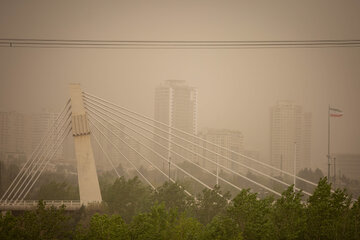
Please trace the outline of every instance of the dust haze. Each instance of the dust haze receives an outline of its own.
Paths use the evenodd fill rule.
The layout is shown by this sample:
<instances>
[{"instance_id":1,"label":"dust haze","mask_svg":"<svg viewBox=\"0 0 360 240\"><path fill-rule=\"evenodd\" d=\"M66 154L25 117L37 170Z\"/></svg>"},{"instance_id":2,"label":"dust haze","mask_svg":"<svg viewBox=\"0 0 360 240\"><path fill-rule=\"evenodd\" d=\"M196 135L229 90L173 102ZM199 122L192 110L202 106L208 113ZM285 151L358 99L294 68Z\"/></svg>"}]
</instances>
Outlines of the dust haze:
<instances>
[{"instance_id":1,"label":"dust haze","mask_svg":"<svg viewBox=\"0 0 360 240\"><path fill-rule=\"evenodd\" d=\"M163 80L174 79L185 80L189 85L198 88L198 128L227 128L241 131L244 135L245 148L259 150L261 160L268 162L270 155L270 108L280 100L290 100L312 114L312 167L325 169L327 161L327 113L329 104L344 111L344 116L332 122L332 152L360 154L360 48L275 48L253 49L101 49L57 48L18 48L0 47L0 111L35 112L45 108L58 112L69 97L68 82L79 82L84 90L151 117L154 111L154 90ZM22 1L2 1L0 3L0 38L128 40L245 40L287 40L360 39L360 1L354 1L227 1Z\"/></svg>"}]
</instances>

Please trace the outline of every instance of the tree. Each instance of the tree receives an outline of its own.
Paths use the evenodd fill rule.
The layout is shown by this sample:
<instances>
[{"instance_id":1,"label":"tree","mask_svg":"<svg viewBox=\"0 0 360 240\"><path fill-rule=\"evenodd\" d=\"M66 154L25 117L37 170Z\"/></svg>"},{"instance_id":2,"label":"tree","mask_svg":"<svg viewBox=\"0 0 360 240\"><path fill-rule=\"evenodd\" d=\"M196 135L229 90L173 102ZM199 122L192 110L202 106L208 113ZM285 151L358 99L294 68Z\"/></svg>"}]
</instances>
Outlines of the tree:
<instances>
[{"instance_id":1,"label":"tree","mask_svg":"<svg viewBox=\"0 0 360 240\"><path fill-rule=\"evenodd\" d=\"M281 197L275 203L273 207L273 211L272 216L275 232L278 239L282 240L289 239L303 239L303 235L305 228L306 221L305 214L305 210L304 206L301 201L302 193L294 191L294 187L292 184L287 190L283 192Z\"/></svg>"},{"instance_id":2,"label":"tree","mask_svg":"<svg viewBox=\"0 0 360 240\"><path fill-rule=\"evenodd\" d=\"M199 221L205 225L211 222L211 221L215 216L223 214L226 212L226 207L228 206L228 202L231 197L229 192L228 192L224 194L220 191L220 186L216 185L213 190L205 189L203 190L202 194L198 196L197 201L198 199L197 204L196 215Z\"/></svg>"},{"instance_id":3,"label":"tree","mask_svg":"<svg viewBox=\"0 0 360 240\"><path fill-rule=\"evenodd\" d=\"M313 171L313 170L309 168L305 168L301 170L300 170L298 174L298 176L314 183L319 182L320 179L324 177L324 175L322 171L318 168ZM301 189L305 190L309 192L313 192L315 189L315 187L306 183L307 182L301 181L297 181L296 186Z\"/></svg>"},{"instance_id":4,"label":"tree","mask_svg":"<svg viewBox=\"0 0 360 240\"><path fill-rule=\"evenodd\" d=\"M112 186L108 187L103 196L103 199L108 205L110 212L120 214L126 222L130 222L133 216L139 213L150 209L151 204L152 188L145 186L139 181L138 176L126 181L124 177L121 177L116 180Z\"/></svg>"},{"instance_id":5,"label":"tree","mask_svg":"<svg viewBox=\"0 0 360 240\"><path fill-rule=\"evenodd\" d=\"M94 240L103 240L107 239L122 240L129 240L130 238L129 229L125 222L122 219L120 215L115 215L109 216L105 214L104 215L94 214L91 219L88 228L83 227L78 229L76 238L79 240L85 239Z\"/></svg>"},{"instance_id":6,"label":"tree","mask_svg":"<svg viewBox=\"0 0 360 240\"><path fill-rule=\"evenodd\" d=\"M332 193L331 190L331 184L326 183L328 182L326 177L320 180L312 196L309 197L306 211L307 217L307 225L305 235L305 239L343 239L344 236L349 224L348 218L351 199L345 190L338 189Z\"/></svg>"},{"instance_id":7,"label":"tree","mask_svg":"<svg viewBox=\"0 0 360 240\"><path fill-rule=\"evenodd\" d=\"M165 240L169 239L176 240L199 240L203 239L204 230L204 226L194 218L188 216L184 213L180 215L177 209L166 209L163 203L159 205L156 205L151 208L150 212L137 215L133 220L130 225L131 239L137 240L135 239Z\"/></svg>"},{"instance_id":8,"label":"tree","mask_svg":"<svg viewBox=\"0 0 360 240\"><path fill-rule=\"evenodd\" d=\"M182 214L174 227L174 235L172 239L177 240L198 240L203 239L204 231L204 227L200 222L195 219L191 217L189 217L185 214Z\"/></svg>"},{"instance_id":9,"label":"tree","mask_svg":"<svg viewBox=\"0 0 360 240\"><path fill-rule=\"evenodd\" d=\"M21 233L21 239L71 239L72 237L73 229L70 223L69 218L65 213L65 208L56 209L55 207L51 207L48 209L45 208L45 204L40 201L36 210L27 212L19 218L19 229Z\"/></svg>"},{"instance_id":10,"label":"tree","mask_svg":"<svg viewBox=\"0 0 360 240\"><path fill-rule=\"evenodd\" d=\"M349 226L346 232L346 237L345 235L344 239L348 239L350 240L355 239L360 239L360 196L353 204L349 212L348 218L349 224Z\"/></svg>"},{"instance_id":11,"label":"tree","mask_svg":"<svg viewBox=\"0 0 360 240\"><path fill-rule=\"evenodd\" d=\"M72 200L79 199L79 193L78 188L76 188L70 185L66 182L65 181L61 182L50 181L50 182L41 186L38 192L35 196L35 199L50 200Z\"/></svg>"},{"instance_id":12,"label":"tree","mask_svg":"<svg viewBox=\"0 0 360 240\"><path fill-rule=\"evenodd\" d=\"M243 239L242 234L239 227L233 219L227 216L217 216L212 219L212 221L206 226L206 230L204 235L204 239L223 240L241 240Z\"/></svg>"},{"instance_id":13,"label":"tree","mask_svg":"<svg viewBox=\"0 0 360 240\"><path fill-rule=\"evenodd\" d=\"M3 216L4 215L0 215L0 239L4 240L8 240L21 239L21 235L20 228L19 229L20 224L19 219L15 217L9 212L8 212Z\"/></svg>"},{"instance_id":14,"label":"tree","mask_svg":"<svg viewBox=\"0 0 360 240\"><path fill-rule=\"evenodd\" d=\"M178 216L177 211L172 209L168 211L166 210L164 205L162 204L160 205L156 205L152 207L150 212L141 214L135 216L130 226L131 239L135 240L139 239L140 240L144 239L151 240L158 240L173 239L175 234L174 233L173 227L175 224Z\"/></svg>"},{"instance_id":15,"label":"tree","mask_svg":"<svg viewBox=\"0 0 360 240\"><path fill-rule=\"evenodd\" d=\"M245 239L275 239L274 227L271 218L273 198L269 197L264 199L257 199L257 193L250 193L249 189L246 190L242 190L232 201L232 205L228 209L227 214L239 227L242 232Z\"/></svg>"},{"instance_id":16,"label":"tree","mask_svg":"<svg viewBox=\"0 0 360 240\"><path fill-rule=\"evenodd\" d=\"M179 210L179 212L183 212L192 208L194 204L194 200L193 198L188 196L181 187L176 183L165 182L163 185L158 188L156 193L154 194L154 198L156 202L160 203L164 203L165 207L168 209L175 208Z\"/></svg>"}]
</instances>

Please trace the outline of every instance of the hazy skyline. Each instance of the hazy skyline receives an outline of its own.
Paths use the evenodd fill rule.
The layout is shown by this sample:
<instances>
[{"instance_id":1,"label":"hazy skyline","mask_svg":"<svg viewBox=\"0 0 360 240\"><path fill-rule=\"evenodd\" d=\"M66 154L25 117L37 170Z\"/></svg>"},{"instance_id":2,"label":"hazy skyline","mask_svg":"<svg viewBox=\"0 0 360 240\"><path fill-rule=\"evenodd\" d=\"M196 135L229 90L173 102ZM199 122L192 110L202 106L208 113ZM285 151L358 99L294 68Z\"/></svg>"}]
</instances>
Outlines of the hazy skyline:
<instances>
[{"instance_id":1,"label":"hazy skyline","mask_svg":"<svg viewBox=\"0 0 360 240\"><path fill-rule=\"evenodd\" d=\"M344 111L344 117L332 120L332 153L360 153L360 48L308 48L248 49L203 49L153 50L133 49L16 48L0 47L0 110L15 110L21 112L36 112L46 107L58 112L69 97L68 82L80 82L84 90L146 115L153 116L155 87L165 80L172 79L186 80L188 84L198 89L198 127L223 128L239 130L244 134L245 147L260 151L261 159L268 162L270 147L270 107L275 105L278 100L289 100L302 106L304 111L313 113L312 167L320 167L325 171L327 148L327 109L329 104ZM26 1L0 1L0 38L92 39L113 40L277 40L360 39L360 1L255 1L203 1L196 1Z\"/></svg>"}]
</instances>

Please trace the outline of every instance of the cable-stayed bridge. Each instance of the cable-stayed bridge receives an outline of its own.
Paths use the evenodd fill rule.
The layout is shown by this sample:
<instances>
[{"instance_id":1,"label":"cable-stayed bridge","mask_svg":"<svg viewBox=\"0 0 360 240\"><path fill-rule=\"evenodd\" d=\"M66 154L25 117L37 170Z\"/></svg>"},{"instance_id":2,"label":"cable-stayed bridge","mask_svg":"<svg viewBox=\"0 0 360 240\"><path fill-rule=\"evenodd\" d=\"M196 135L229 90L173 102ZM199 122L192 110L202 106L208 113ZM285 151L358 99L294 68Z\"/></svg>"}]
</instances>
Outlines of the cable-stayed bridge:
<instances>
[{"instance_id":1,"label":"cable-stayed bridge","mask_svg":"<svg viewBox=\"0 0 360 240\"><path fill-rule=\"evenodd\" d=\"M214 185L219 185L238 192L245 186L252 186L265 194L280 196L282 191L293 184L304 186L303 194L310 196L311 189L315 188L316 184L286 171L282 170L253 158L220 146L197 136L153 119L86 92L82 92L79 84L70 84L70 97L52 127L22 167L18 174L0 199L0 210L25 210L36 206L36 200L28 200L27 198L33 187L68 135L72 134L74 141L77 164L80 200L64 200L44 201L48 205L58 206L65 205L68 210L79 209L81 205L96 204L102 201L91 142L95 143L115 172L117 176L121 176L117 170L116 163L110 154L114 152L127 162L127 166L133 169L142 180L155 190L158 183L145 174L134 159L125 154L124 151L131 152L141 164L160 176L161 181L176 182L185 178L190 183L212 190ZM183 185L182 189L189 195L194 195L191 187ZM294 187L298 192L301 189Z\"/></svg>"}]
</instances>

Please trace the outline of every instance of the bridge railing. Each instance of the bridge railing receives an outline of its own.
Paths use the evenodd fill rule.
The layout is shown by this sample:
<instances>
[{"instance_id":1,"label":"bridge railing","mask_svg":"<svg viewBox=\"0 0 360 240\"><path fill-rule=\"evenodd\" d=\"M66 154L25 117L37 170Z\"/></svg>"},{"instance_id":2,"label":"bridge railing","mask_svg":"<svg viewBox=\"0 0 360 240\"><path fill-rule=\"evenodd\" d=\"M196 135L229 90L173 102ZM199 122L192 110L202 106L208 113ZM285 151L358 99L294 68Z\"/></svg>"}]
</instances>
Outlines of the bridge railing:
<instances>
[{"instance_id":1,"label":"bridge railing","mask_svg":"<svg viewBox=\"0 0 360 240\"><path fill-rule=\"evenodd\" d=\"M39 200L23 200L15 202L13 201L3 200L1 201L0 202L0 209L3 210L27 210L35 208L38 206ZM75 210L80 208L82 204L81 204L80 200L43 200L44 205L45 203L45 208L48 208L52 206L56 207L60 207L64 205L66 210Z\"/></svg>"}]
</instances>

